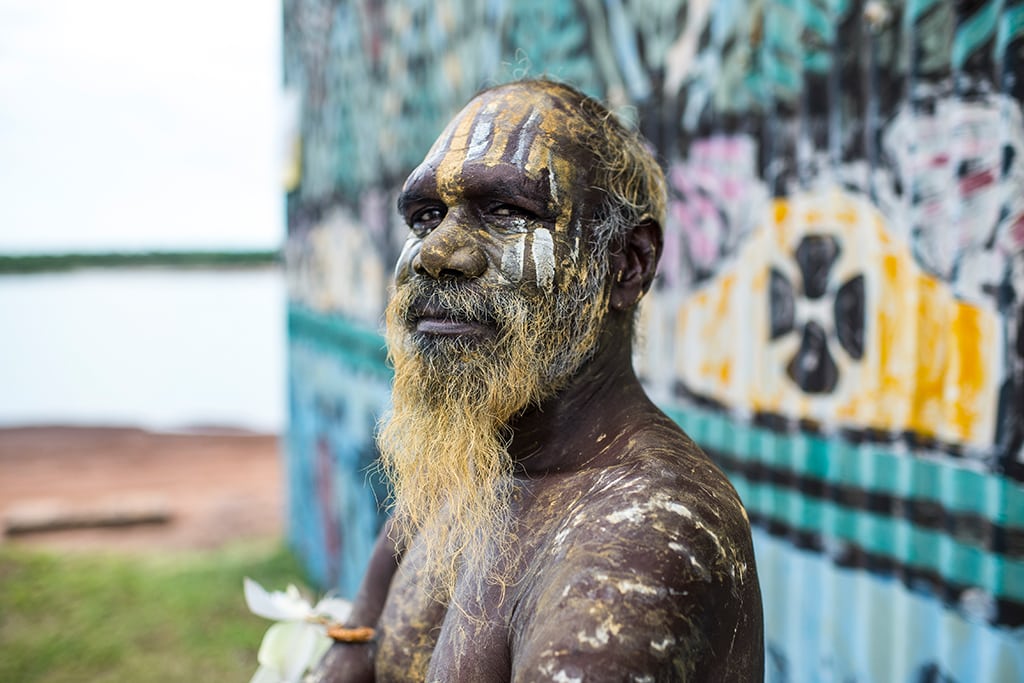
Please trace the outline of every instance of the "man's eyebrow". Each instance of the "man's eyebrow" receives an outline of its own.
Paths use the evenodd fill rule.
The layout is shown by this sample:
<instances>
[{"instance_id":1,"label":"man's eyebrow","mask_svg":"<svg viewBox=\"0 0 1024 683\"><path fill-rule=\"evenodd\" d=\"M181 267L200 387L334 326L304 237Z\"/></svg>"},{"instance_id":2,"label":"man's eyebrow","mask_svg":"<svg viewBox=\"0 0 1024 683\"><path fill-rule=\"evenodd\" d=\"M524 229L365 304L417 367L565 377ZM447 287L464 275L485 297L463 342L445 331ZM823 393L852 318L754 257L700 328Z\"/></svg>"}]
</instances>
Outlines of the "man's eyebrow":
<instances>
[{"instance_id":1,"label":"man's eyebrow","mask_svg":"<svg viewBox=\"0 0 1024 683\"><path fill-rule=\"evenodd\" d=\"M413 189L400 193L397 199L396 204L397 209L400 214L404 214L409 205L422 201L429 200L436 200L437 198L434 194L430 194Z\"/></svg>"},{"instance_id":2,"label":"man's eyebrow","mask_svg":"<svg viewBox=\"0 0 1024 683\"><path fill-rule=\"evenodd\" d=\"M399 214L404 214L406 206L410 201L408 197L405 193L401 193L398 197L396 203L396 208Z\"/></svg>"}]
</instances>

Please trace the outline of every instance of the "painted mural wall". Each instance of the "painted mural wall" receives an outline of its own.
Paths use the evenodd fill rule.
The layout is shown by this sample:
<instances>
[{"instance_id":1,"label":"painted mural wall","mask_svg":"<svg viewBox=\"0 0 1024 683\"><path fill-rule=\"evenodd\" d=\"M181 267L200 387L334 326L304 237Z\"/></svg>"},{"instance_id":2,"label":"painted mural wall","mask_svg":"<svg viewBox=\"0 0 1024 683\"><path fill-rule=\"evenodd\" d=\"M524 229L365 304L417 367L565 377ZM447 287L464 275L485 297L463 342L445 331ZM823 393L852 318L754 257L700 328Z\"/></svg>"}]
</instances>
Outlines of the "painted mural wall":
<instances>
[{"instance_id":1,"label":"painted mural wall","mask_svg":"<svg viewBox=\"0 0 1024 683\"><path fill-rule=\"evenodd\" d=\"M389 276L406 231L393 207L397 190L451 115L480 87L532 74L564 79L609 102L640 127L659 153L669 178L671 200L660 276L643 312L638 366L652 395L728 472L751 513L765 598L769 681L945 682L1024 681L1024 2L917 0L441 0L373 1L285 0L285 82L299 104L300 122L288 198L291 538L318 580L351 593L359 579L387 491L371 475L374 424L388 401L388 377L379 330Z\"/></svg>"}]
</instances>

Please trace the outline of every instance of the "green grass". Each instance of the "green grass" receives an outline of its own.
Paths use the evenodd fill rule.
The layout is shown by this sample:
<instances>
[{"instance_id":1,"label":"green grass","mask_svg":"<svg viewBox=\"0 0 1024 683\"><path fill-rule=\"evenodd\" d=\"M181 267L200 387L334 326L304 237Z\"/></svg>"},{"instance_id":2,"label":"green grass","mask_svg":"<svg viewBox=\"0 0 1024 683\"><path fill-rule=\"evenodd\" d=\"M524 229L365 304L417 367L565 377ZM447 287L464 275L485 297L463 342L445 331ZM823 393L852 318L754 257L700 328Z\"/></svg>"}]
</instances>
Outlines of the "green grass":
<instances>
[{"instance_id":1,"label":"green grass","mask_svg":"<svg viewBox=\"0 0 1024 683\"><path fill-rule=\"evenodd\" d=\"M248 575L270 589L283 589L289 582L302 585L302 570L290 553L275 546L243 546L210 553L149 557L49 554L0 547L0 681L8 683L59 683L186 682L217 681L246 683L256 670L256 655L262 635L271 623L248 612L244 602L241 579Z\"/></svg>"}]
</instances>

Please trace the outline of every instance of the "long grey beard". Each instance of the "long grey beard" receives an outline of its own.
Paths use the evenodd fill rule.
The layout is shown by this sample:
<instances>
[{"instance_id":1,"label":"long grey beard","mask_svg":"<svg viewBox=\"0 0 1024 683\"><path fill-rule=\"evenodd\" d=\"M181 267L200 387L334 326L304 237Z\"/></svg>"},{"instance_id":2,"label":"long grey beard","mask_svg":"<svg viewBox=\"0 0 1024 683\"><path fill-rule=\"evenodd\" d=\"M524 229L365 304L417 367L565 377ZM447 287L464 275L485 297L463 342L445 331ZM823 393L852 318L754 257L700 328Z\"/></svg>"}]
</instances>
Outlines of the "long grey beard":
<instances>
[{"instance_id":1,"label":"long grey beard","mask_svg":"<svg viewBox=\"0 0 1024 683\"><path fill-rule=\"evenodd\" d=\"M461 569L503 584L508 578L496 572L496 559L512 552L509 529L515 466L508 452L509 420L563 388L594 353L607 301L605 278L589 272L580 286L550 295L524 295L505 287L491 289L411 278L395 294L387 309L389 355L394 366L393 408L378 435L382 466L393 487L393 511L399 544L409 544L419 534L425 555L422 580L440 597L449 596ZM409 331L409 309L423 296L463 319L492 320L498 331L496 339L473 342L415 335Z\"/></svg>"}]
</instances>

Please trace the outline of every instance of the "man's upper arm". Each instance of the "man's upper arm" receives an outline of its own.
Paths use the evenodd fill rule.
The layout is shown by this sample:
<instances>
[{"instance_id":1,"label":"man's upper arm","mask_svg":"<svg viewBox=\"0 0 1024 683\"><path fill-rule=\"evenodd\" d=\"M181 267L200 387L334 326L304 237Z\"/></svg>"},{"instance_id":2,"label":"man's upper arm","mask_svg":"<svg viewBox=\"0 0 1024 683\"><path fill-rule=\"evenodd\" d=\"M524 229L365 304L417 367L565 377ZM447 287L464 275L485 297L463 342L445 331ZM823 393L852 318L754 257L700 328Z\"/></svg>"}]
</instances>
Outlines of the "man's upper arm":
<instances>
[{"instance_id":1,"label":"man's upper arm","mask_svg":"<svg viewBox=\"0 0 1024 683\"><path fill-rule=\"evenodd\" d=\"M390 538L390 521L379 534L365 576L353 603L353 609L346 626L355 627L367 626L376 628L382 610L387 597L390 584L399 562L398 554ZM320 662L313 678L318 683L346 683L369 682L374 679L374 660L376 648L373 643L342 643L333 645Z\"/></svg>"},{"instance_id":2,"label":"man's upper arm","mask_svg":"<svg viewBox=\"0 0 1024 683\"><path fill-rule=\"evenodd\" d=\"M512 640L513 681L673 681L698 680L747 680L731 666L721 666L721 660L742 657L743 640L761 638L759 627L752 630L743 610L754 610L749 597L757 593L748 534L733 541L723 530L718 512L705 505L684 506L676 500L655 493L643 503L616 509L591 511L582 524L574 525L563 546L547 549L516 610Z\"/></svg>"},{"instance_id":3,"label":"man's upper arm","mask_svg":"<svg viewBox=\"0 0 1024 683\"><path fill-rule=\"evenodd\" d=\"M687 595L672 594L676 589L637 575L626 569L619 571L595 568L557 577L541 594L532 613L525 619L524 628L514 636L513 681L644 681L685 680L688 658L699 655L703 647L699 614L687 614Z\"/></svg>"}]
</instances>

